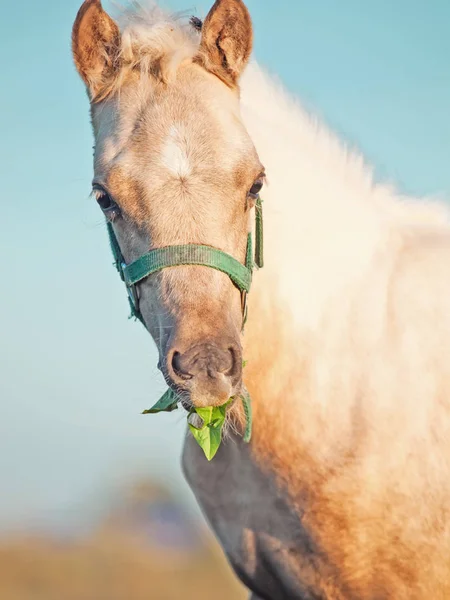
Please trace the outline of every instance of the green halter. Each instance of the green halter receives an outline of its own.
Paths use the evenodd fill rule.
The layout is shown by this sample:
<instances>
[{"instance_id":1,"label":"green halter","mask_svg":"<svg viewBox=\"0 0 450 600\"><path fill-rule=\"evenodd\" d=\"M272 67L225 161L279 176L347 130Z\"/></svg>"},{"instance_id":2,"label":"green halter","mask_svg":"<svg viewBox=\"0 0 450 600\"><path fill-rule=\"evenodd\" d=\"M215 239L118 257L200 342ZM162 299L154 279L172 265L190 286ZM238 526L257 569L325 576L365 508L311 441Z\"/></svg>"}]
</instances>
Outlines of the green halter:
<instances>
[{"instance_id":1,"label":"green halter","mask_svg":"<svg viewBox=\"0 0 450 600\"><path fill-rule=\"evenodd\" d=\"M106 222L115 266L126 286L130 303L131 317L137 318L145 325L142 315L139 309L139 302L136 285L151 275L166 268L184 265L193 265L206 266L222 272L228 275L233 283L241 291L244 322L246 315L246 296L250 290L254 265L261 269L263 265L263 235L262 202L258 196L255 209L255 256L253 261L252 234L248 235L245 265L241 263L229 254L210 246L195 244L191 244L170 246L154 249L127 265L125 261L111 222Z\"/></svg>"},{"instance_id":2,"label":"green halter","mask_svg":"<svg viewBox=\"0 0 450 600\"><path fill-rule=\"evenodd\" d=\"M145 323L139 307L139 298L136 287L138 283L155 273L167 268L184 265L191 265L206 266L224 273L229 276L234 285L240 290L244 325L247 317L247 295L250 290L254 266L263 267L263 234L262 201L258 196L255 208L255 254L253 258L253 246L251 232L248 236L245 264L241 263L230 255L216 248L198 244L191 244L170 246L154 249L143 255L135 261L127 265L125 261L111 222L107 222L108 233L115 266L126 286L128 294L131 312L130 318L134 317L140 320L145 327ZM244 441L249 441L251 432L251 409L248 395L243 399L247 422L247 427L244 437Z\"/></svg>"}]
</instances>

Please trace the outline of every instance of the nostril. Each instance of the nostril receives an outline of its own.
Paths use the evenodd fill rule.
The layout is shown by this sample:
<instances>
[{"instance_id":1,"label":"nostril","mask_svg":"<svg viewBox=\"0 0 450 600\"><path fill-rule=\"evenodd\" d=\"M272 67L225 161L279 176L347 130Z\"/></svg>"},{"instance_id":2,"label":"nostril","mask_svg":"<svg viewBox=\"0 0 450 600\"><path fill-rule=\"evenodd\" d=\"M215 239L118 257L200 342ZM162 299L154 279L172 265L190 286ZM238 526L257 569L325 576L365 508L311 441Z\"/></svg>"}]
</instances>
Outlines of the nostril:
<instances>
[{"instance_id":1,"label":"nostril","mask_svg":"<svg viewBox=\"0 0 450 600\"><path fill-rule=\"evenodd\" d=\"M192 378L192 375L183 363L182 356L178 351L174 351L172 358L171 365L174 373L179 377L186 380Z\"/></svg>"},{"instance_id":2,"label":"nostril","mask_svg":"<svg viewBox=\"0 0 450 600\"><path fill-rule=\"evenodd\" d=\"M232 376L235 372L236 368L236 355L235 350L232 346L227 349L227 354L226 358L223 362L221 371L224 375L228 376Z\"/></svg>"}]
</instances>

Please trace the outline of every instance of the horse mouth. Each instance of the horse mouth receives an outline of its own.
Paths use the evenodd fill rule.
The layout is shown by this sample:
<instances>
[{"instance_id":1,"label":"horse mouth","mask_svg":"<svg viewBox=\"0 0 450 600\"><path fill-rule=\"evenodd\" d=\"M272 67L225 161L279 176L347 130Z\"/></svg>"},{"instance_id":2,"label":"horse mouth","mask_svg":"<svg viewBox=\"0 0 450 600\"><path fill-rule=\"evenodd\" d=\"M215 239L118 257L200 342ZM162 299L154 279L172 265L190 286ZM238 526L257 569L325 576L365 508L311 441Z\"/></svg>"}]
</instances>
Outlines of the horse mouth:
<instances>
[{"instance_id":1,"label":"horse mouth","mask_svg":"<svg viewBox=\"0 0 450 600\"><path fill-rule=\"evenodd\" d=\"M206 403L202 402L198 403L191 400L190 395L185 393L181 396L179 402L182 407L186 412L190 413L194 411L196 407L216 406L220 406L226 404L228 409L232 408L238 399L239 399L242 392L242 385L239 385L238 390L231 393L228 398L227 402L216 402Z\"/></svg>"}]
</instances>

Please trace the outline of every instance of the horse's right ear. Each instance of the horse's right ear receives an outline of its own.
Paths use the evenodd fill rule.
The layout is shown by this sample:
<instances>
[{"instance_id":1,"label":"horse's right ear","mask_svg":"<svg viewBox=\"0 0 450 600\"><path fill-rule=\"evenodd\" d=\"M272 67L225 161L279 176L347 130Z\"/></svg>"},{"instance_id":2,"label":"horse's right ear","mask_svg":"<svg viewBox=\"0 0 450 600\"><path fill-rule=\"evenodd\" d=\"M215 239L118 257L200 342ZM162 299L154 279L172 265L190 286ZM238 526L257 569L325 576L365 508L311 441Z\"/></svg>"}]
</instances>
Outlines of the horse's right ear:
<instances>
[{"instance_id":1,"label":"horse's right ear","mask_svg":"<svg viewBox=\"0 0 450 600\"><path fill-rule=\"evenodd\" d=\"M195 60L206 69L221 79L230 87L235 87L250 57L253 41L253 35L251 19L248 11L242 0L216 0L205 20L201 29L202 32L199 53Z\"/></svg>"},{"instance_id":2,"label":"horse's right ear","mask_svg":"<svg viewBox=\"0 0 450 600\"><path fill-rule=\"evenodd\" d=\"M103 9L100 0L85 0L78 13L72 31L72 50L76 69L87 86L91 99L94 101L99 99L114 77L118 67L120 48L120 32L118 26Z\"/></svg>"}]
</instances>

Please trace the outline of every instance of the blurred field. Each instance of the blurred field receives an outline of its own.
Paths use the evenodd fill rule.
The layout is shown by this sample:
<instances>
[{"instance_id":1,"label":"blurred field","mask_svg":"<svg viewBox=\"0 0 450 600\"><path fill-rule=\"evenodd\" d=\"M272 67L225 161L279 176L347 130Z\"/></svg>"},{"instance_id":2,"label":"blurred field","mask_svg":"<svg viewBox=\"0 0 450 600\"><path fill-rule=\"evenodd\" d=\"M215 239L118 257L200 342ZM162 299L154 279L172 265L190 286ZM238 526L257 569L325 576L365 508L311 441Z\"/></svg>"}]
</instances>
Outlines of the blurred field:
<instances>
[{"instance_id":1,"label":"blurred field","mask_svg":"<svg viewBox=\"0 0 450 600\"><path fill-rule=\"evenodd\" d=\"M208 600L242 600L248 596L237 582L216 544L204 528L187 520L172 499L164 492L147 485L135 489L125 502L111 511L100 525L84 539L70 539L44 535L32 537L22 535L0 541L0 600L145 600Z\"/></svg>"}]
</instances>

